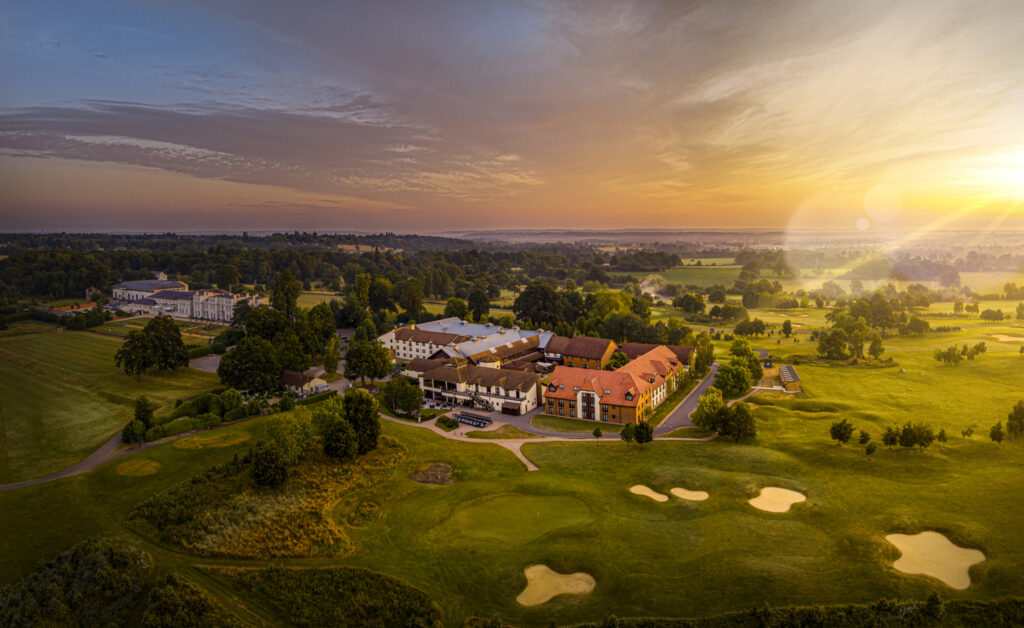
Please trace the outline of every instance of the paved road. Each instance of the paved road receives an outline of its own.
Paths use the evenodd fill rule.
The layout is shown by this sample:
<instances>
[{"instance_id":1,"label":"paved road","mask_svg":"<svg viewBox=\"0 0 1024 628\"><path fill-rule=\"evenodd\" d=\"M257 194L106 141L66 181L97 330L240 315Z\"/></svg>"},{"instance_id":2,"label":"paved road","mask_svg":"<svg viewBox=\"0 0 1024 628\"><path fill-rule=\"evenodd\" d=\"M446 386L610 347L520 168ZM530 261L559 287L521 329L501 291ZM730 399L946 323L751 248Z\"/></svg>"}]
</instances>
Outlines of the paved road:
<instances>
[{"instance_id":1,"label":"paved road","mask_svg":"<svg viewBox=\"0 0 1024 628\"><path fill-rule=\"evenodd\" d=\"M706 390L712 386L718 367L718 363L712 363L708 374L668 416L654 431L655 436L663 435L679 428L694 426L689 417L696 408L700 397Z\"/></svg>"}]
</instances>

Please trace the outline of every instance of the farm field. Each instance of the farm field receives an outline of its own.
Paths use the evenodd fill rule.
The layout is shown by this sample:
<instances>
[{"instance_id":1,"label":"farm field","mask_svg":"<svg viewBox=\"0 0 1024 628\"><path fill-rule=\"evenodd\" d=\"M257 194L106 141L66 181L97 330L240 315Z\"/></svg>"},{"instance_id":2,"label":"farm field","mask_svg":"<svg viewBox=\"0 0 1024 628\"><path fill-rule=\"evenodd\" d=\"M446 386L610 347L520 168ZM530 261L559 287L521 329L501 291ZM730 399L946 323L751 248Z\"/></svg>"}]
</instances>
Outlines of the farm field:
<instances>
[{"instance_id":1,"label":"farm field","mask_svg":"<svg viewBox=\"0 0 1024 628\"><path fill-rule=\"evenodd\" d=\"M181 331L183 341L187 345L205 345L210 343L213 339L227 328L225 324L220 324L184 321L175 321ZM142 330L151 319L147 316L127 319L111 321L91 330L95 333L107 334L122 337L127 336L132 330Z\"/></svg>"},{"instance_id":2,"label":"farm field","mask_svg":"<svg viewBox=\"0 0 1024 628\"><path fill-rule=\"evenodd\" d=\"M297 300L297 304L301 307L306 308L311 308L323 302L328 302L333 299L341 299L340 296L325 290L322 294L320 291L312 292L301 292Z\"/></svg>"},{"instance_id":3,"label":"farm field","mask_svg":"<svg viewBox=\"0 0 1024 628\"><path fill-rule=\"evenodd\" d=\"M121 343L118 338L89 332L58 332L53 325L40 326L32 321L14 323L6 336L0 336L0 483L42 476L65 468L86 457L121 429L131 416L136 395L145 394L168 410L176 399L189 397L218 386L215 375L189 369L145 375L138 383L114 366L114 354ZM10 335L24 324L29 333Z\"/></svg>"},{"instance_id":4,"label":"farm field","mask_svg":"<svg viewBox=\"0 0 1024 628\"><path fill-rule=\"evenodd\" d=\"M384 422L384 433L405 447L405 456L391 474L345 494L344 504L375 504L372 523L349 524L340 505L337 520L356 549L345 557L287 560L289 567L359 566L382 572L422 590L440 605L445 625L459 626L468 615L498 616L517 626L602 620L608 616L704 616L763 605L869 602L882 598L924 598L934 591L946 599L992 599L1019 594L1024 575L1024 549L1017 531L1024 506L1016 497L1024 464L1024 443L994 445L984 435L1023 396L1024 360L1016 353L1020 343L996 341L993 336L1020 334L1020 327L1004 326L889 340L885 346L899 366L880 368L797 366L810 398L798 399L774 393L752 398L759 434L755 444L655 442L642 448L617 441L568 443L525 442L523 452L542 469L531 473L508 451L493 444L449 441L420 427ZM0 584L16 579L35 563L91 535L124 534L155 558L159 573L176 572L205 587L226 609L242 612L204 560L155 542L124 526L132 507L147 497L245 451L263 435L268 416L219 429L199 447L163 445L112 463L86 475L0 494ZM981 550L987 559L970 569L971 586L959 592L927 576L901 574L892 567L900 552L884 539L890 533L912 534L935 529L960 546ZM922 452L883 448L868 458L860 445L837 446L827 437L830 423L846 417L878 441L885 426L923 420L951 436ZM559 597L533 608L514 602L526 584L523 568L541 563L560 573L586 572L597 582L591 594ZM767 485L793 490L807 497L786 513L762 512L746 502ZM987 341L990 350L973 362L945 368L932 360L933 347ZM414 483L408 478L437 461L453 467L455 483L445 486ZM691 502L671 496L663 504L627 489L636 484L668 496L672 487L710 493L707 501ZM783 354L810 351L810 344L759 339L753 343ZM231 560L233 566L269 566L280 561ZM973 424L977 435L965 441L959 431ZM40 520L60 521L56 526L31 525ZM247 612L262 608L256 599Z\"/></svg>"}]
</instances>

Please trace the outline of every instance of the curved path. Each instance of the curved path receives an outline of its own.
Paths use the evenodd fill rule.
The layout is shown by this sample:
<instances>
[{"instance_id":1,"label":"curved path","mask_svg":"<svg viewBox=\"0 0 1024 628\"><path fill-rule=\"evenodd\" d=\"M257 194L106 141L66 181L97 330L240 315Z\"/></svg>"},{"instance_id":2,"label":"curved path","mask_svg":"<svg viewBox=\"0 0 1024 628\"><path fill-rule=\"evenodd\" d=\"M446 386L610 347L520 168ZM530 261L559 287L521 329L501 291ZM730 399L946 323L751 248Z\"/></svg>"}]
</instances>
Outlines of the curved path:
<instances>
[{"instance_id":1,"label":"curved path","mask_svg":"<svg viewBox=\"0 0 1024 628\"><path fill-rule=\"evenodd\" d=\"M526 467L528 471L536 471L540 469L523 454L521 448L523 444L532 443L567 442L588 442L594 440L592 436L584 434L573 434L569 437L555 436L543 436L535 438L505 439L491 439L471 438L455 431L450 432L440 428L436 424L436 418L425 422L416 423L380 414L381 418L397 424L427 429L447 439L465 442L492 444L506 448L514 454ZM713 434L707 437L699 438L663 437L656 440L660 441L680 441L705 442L717 438L718 434ZM604 437L618 439L618 434Z\"/></svg>"}]
</instances>

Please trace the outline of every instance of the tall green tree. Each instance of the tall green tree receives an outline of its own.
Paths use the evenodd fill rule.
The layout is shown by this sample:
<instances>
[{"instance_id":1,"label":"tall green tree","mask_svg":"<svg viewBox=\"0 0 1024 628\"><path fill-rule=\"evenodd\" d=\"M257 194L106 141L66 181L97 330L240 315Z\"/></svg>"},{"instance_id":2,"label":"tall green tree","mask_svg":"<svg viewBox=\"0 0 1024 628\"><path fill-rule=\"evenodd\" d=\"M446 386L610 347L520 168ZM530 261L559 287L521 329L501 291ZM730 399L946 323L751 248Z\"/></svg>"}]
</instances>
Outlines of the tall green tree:
<instances>
[{"instance_id":1,"label":"tall green tree","mask_svg":"<svg viewBox=\"0 0 1024 628\"><path fill-rule=\"evenodd\" d=\"M841 421L832 423L829 431L831 438L841 445L848 443L854 432L854 425L848 420L844 418Z\"/></svg>"},{"instance_id":2,"label":"tall green tree","mask_svg":"<svg viewBox=\"0 0 1024 628\"><path fill-rule=\"evenodd\" d=\"M289 465L285 454L280 445L274 441L270 441L261 444L251 452L249 473L255 484L270 488L277 488L287 480L289 473Z\"/></svg>"},{"instance_id":3,"label":"tall green tree","mask_svg":"<svg viewBox=\"0 0 1024 628\"><path fill-rule=\"evenodd\" d=\"M728 417L726 418L724 428L719 430L723 437L728 438L736 442L745 442L756 438L756 427L754 417L747 404L743 403L737 403L731 408L727 409Z\"/></svg>"},{"instance_id":4,"label":"tall green tree","mask_svg":"<svg viewBox=\"0 0 1024 628\"><path fill-rule=\"evenodd\" d=\"M461 298L453 297L447 300L445 309L443 315L445 318L454 317L461 319L465 319L469 311L465 302Z\"/></svg>"},{"instance_id":5,"label":"tall green tree","mask_svg":"<svg viewBox=\"0 0 1024 628\"><path fill-rule=\"evenodd\" d=\"M276 310L281 312L290 320L295 320L298 308L297 303L298 298L301 293L301 286L292 274L290 270L286 269L276 279L271 297L271 306Z\"/></svg>"},{"instance_id":6,"label":"tall green tree","mask_svg":"<svg viewBox=\"0 0 1024 628\"><path fill-rule=\"evenodd\" d=\"M249 336L238 343L235 348L223 356L217 370L221 383L236 389L257 393L270 392L278 387L278 379L282 370L278 362L274 345L269 341L259 337Z\"/></svg>"},{"instance_id":7,"label":"tall green tree","mask_svg":"<svg viewBox=\"0 0 1024 628\"><path fill-rule=\"evenodd\" d=\"M636 424L634 432L634 438L637 444L641 446L652 441L653 439L653 429L649 422L644 419Z\"/></svg>"},{"instance_id":8,"label":"tall green tree","mask_svg":"<svg viewBox=\"0 0 1024 628\"><path fill-rule=\"evenodd\" d=\"M481 321L489 314L490 304L487 292L482 286L476 285L470 292L468 296L468 307L469 311L473 316L475 320Z\"/></svg>"},{"instance_id":9,"label":"tall green tree","mask_svg":"<svg viewBox=\"0 0 1024 628\"><path fill-rule=\"evenodd\" d=\"M153 426L154 414L158 406L155 402L151 401L147 396L143 395L136 398L134 413L134 420L141 422L147 429Z\"/></svg>"},{"instance_id":10,"label":"tall green tree","mask_svg":"<svg viewBox=\"0 0 1024 628\"><path fill-rule=\"evenodd\" d=\"M422 389L405 377L395 377L392 381L386 382L380 386L379 398L382 404L389 408L394 412L409 415L414 414L422 408L424 394Z\"/></svg>"},{"instance_id":11,"label":"tall green tree","mask_svg":"<svg viewBox=\"0 0 1024 628\"><path fill-rule=\"evenodd\" d=\"M788 338L792 335L793 330L791 321L788 319L783 322L781 330L785 337Z\"/></svg>"},{"instance_id":12,"label":"tall green tree","mask_svg":"<svg viewBox=\"0 0 1024 628\"><path fill-rule=\"evenodd\" d=\"M359 377L364 385L367 378L374 379L383 378L391 372L392 368L391 358L386 348L376 341L368 342L353 342L346 353L345 376L351 380Z\"/></svg>"},{"instance_id":13,"label":"tall green tree","mask_svg":"<svg viewBox=\"0 0 1024 628\"><path fill-rule=\"evenodd\" d=\"M721 410L726 407L721 391L717 388L713 386L707 389L702 395L698 401L697 406L690 418L694 425L706 429L717 429L717 418Z\"/></svg>"},{"instance_id":14,"label":"tall green tree","mask_svg":"<svg viewBox=\"0 0 1024 628\"><path fill-rule=\"evenodd\" d=\"M138 381L144 373L156 366L156 355L153 338L143 330L131 330L115 354L115 365L124 370L127 375L135 375Z\"/></svg>"},{"instance_id":15,"label":"tall green tree","mask_svg":"<svg viewBox=\"0 0 1024 628\"><path fill-rule=\"evenodd\" d=\"M620 432L620 436L621 440L627 444L627 446L635 440L636 427L634 423L626 423Z\"/></svg>"},{"instance_id":16,"label":"tall green tree","mask_svg":"<svg viewBox=\"0 0 1024 628\"><path fill-rule=\"evenodd\" d=\"M994 424L990 430L989 438L999 446L1004 439L1005 433L1001 421Z\"/></svg>"},{"instance_id":17,"label":"tall green tree","mask_svg":"<svg viewBox=\"0 0 1024 628\"><path fill-rule=\"evenodd\" d=\"M1019 436L1024 433L1024 401L1018 401L1008 415L1006 430L1011 441L1015 440Z\"/></svg>"},{"instance_id":18,"label":"tall green tree","mask_svg":"<svg viewBox=\"0 0 1024 628\"><path fill-rule=\"evenodd\" d=\"M334 375L337 372L340 361L339 346L338 338L336 337L329 341L323 356L322 362L326 373Z\"/></svg>"},{"instance_id":19,"label":"tall green tree","mask_svg":"<svg viewBox=\"0 0 1024 628\"><path fill-rule=\"evenodd\" d=\"M732 398L742 396L751 388L750 371L741 363L730 362L719 366L714 379L714 387L721 391L723 396Z\"/></svg>"},{"instance_id":20,"label":"tall green tree","mask_svg":"<svg viewBox=\"0 0 1024 628\"><path fill-rule=\"evenodd\" d=\"M595 439L595 445L599 447L599 440L603 434L599 426L594 428L592 434Z\"/></svg>"},{"instance_id":21,"label":"tall green tree","mask_svg":"<svg viewBox=\"0 0 1024 628\"><path fill-rule=\"evenodd\" d=\"M358 443L358 454L364 454L376 448L381 432L380 420L378 414L378 402L370 393L363 389L350 388L346 393L344 399L344 414L345 418L355 431Z\"/></svg>"}]
</instances>

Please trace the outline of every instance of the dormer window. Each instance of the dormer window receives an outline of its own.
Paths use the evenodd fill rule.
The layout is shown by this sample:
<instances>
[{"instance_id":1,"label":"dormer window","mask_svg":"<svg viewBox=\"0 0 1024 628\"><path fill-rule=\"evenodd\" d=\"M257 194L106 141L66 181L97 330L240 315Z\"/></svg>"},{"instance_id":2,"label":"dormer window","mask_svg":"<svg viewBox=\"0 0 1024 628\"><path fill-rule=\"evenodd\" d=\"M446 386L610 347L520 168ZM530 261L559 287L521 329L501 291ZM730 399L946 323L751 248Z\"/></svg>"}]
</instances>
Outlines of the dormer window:
<instances>
[{"instance_id":1,"label":"dormer window","mask_svg":"<svg viewBox=\"0 0 1024 628\"><path fill-rule=\"evenodd\" d=\"M625 398L627 401L631 401L633 400L633 396L632 393L626 393Z\"/></svg>"},{"instance_id":2,"label":"dormer window","mask_svg":"<svg viewBox=\"0 0 1024 628\"><path fill-rule=\"evenodd\" d=\"M554 384L550 384L548 388L549 393L550 392L554 392L556 391L556 387Z\"/></svg>"},{"instance_id":3,"label":"dormer window","mask_svg":"<svg viewBox=\"0 0 1024 628\"><path fill-rule=\"evenodd\" d=\"M578 392L580 389L580 387L579 386L575 386L573 390Z\"/></svg>"}]
</instances>

